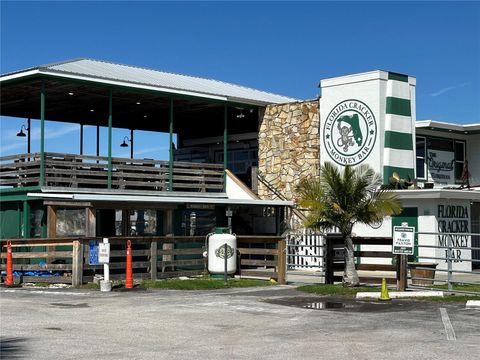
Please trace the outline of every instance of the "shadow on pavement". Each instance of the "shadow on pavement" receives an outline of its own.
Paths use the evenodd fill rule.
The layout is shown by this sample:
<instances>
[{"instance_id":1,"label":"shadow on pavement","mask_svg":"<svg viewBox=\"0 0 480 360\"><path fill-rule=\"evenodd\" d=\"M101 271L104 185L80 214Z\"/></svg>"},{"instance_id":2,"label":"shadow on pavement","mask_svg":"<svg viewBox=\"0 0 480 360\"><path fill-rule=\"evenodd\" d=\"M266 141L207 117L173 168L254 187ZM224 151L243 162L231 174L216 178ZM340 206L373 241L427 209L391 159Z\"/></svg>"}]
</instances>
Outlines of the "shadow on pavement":
<instances>
[{"instance_id":1,"label":"shadow on pavement","mask_svg":"<svg viewBox=\"0 0 480 360\"><path fill-rule=\"evenodd\" d=\"M25 345L26 339L18 337L0 337L0 359L16 359L25 358L27 354L27 348Z\"/></svg>"}]
</instances>

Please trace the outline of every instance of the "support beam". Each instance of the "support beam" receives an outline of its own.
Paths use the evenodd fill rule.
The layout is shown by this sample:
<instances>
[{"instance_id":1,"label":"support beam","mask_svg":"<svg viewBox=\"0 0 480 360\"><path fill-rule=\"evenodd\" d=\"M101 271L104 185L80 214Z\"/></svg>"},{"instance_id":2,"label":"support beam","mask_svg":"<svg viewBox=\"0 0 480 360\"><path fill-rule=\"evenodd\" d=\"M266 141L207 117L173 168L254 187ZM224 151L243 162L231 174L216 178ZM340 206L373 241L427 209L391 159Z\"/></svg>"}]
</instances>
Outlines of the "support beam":
<instances>
[{"instance_id":1,"label":"support beam","mask_svg":"<svg viewBox=\"0 0 480 360\"><path fill-rule=\"evenodd\" d=\"M18 223L17 232L17 236L15 237L19 238L23 237L22 234L23 226L21 226L22 222L22 211L21 206L22 208L22 204L19 200L17 203L16 201L17 209L17 225Z\"/></svg>"},{"instance_id":2,"label":"support beam","mask_svg":"<svg viewBox=\"0 0 480 360\"><path fill-rule=\"evenodd\" d=\"M174 160L173 151L174 151L173 146L173 107L174 105L173 98L170 98L170 105L169 126L169 184L168 189L169 191L173 191L173 158Z\"/></svg>"},{"instance_id":3,"label":"support beam","mask_svg":"<svg viewBox=\"0 0 480 360\"><path fill-rule=\"evenodd\" d=\"M84 125L82 124L80 124L80 155L83 155L83 143L84 131L83 131L84 129Z\"/></svg>"},{"instance_id":4,"label":"support beam","mask_svg":"<svg viewBox=\"0 0 480 360\"><path fill-rule=\"evenodd\" d=\"M39 185L44 187L45 175L45 161L44 157L45 149L44 137L45 133L45 82L43 79L41 83L40 106L40 176Z\"/></svg>"},{"instance_id":5,"label":"support beam","mask_svg":"<svg viewBox=\"0 0 480 360\"><path fill-rule=\"evenodd\" d=\"M57 232L56 234L57 222L57 207L48 205L47 208L47 237L50 238L56 238ZM47 248L46 249L49 255L47 258L47 263L50 264L55 260L55 246L47 246Z\"/></svg>"},{"instance_id":6,"label":"support beam","mask_svg":"<svg viewBox=\"0 0 480 360\"><path fill-rule=\"evenodd\" d=\"M96 235L96 212L94 208L92 207L87 207L86 210L86 234L84 234L88 237L95 237Z\"/></svg>"},{"instance_id":7,"label":"support beam","mask_svg":"<svg viewBox=\"0 0 480 360\"><path fill-rule=\"evenodd\" d=\"M100 156L100 142L99 144L100 136L100 127L101 126L97 125L96 130L96 155L97 157ZM98 164L98 161L97 162Z\"/></svg>"},{"instance_id":8,"label":"support beam","mask_svg":"<svg viewBox=\"0 0 480 360\"><path fill-rule=\"evenodd\" d=\"M224 129L223 140L223 144L224 172L224 192L226 192L226 173L228 162L227 146L228 142L228 128L227 130L228 124L228 105L229 104L225 103L224 108Z\"/></svg>"},{"instance_id":9,"label":"support beam","mask_svg":"<svg viewBox=\"0 0 480 360\"><path fill-rule=\"evenodd\" d=\"M173 236L173 209L166 209L165 211L164 209L163 223L164 235L167 236ZM172 243L163 243L162 246L162 250L173 250L174 248L174 244ZM174 260L173 259L173 255L162 255L162 263L165 262ZM166 268L163 264L162 265L162 272L165 272ZM174 270L173 265L171 268L172 272Z\"/></svg>"},{"instance_id":10,"label":"support beam","mask_svg":"<svg viewBox=\"0 0 480 360\"><path fill-rule=\"evenodd\" d=\"M57 220L56 207L54 206L48 205L47 208L47 237L50 238L55 238L56 236L56 228Z\"/></svg>"},{"instance_id":11,"label":"support beam","mask_svg":"<svg viewBox=\"0 0 480 360\"><path fill-rule=\"evenodd\" d=\"M30 117L28 117L27 124L28 129L27 134L27 153L30 154L31 150L31 121Z\"/></svg>"},{"instance_id":12,"label":"support beam","mask_svg":"<svg viewBox=\"0 0 480 360\"><path fill-rule=\"evenodd\" d=\"M130 151L130 158L133 159L134 143L134 131L132 128L130 131L130 140L131 144Z\"/></svg>"},{"instance_id":13,"label":"support beam","mask_svg":"<svg viewBox=\"0 0 480 360\"><path fill-rule=\"evenodd\" d=\"M27 200L23 201L23 222L22 220L23 226L23 238L30 238L30 205Z\"/></svg>"},{"instance_id":14,"label":"support beam","mask_svg":"<svg viewBox=\"0 0 480 360\"><path fill-rule=\"evenodd\" d=\"M127 209L122 209L122 236L130 236L130 211Z\"/></svg>"},{"instance_id":15,"label":"support beam","mask_svg":"<svg viewBox=\"0 0 480 360\"><path fill-rule=\"evenodd\" d=\"M107 185L108 189L111 189L112 185L112 89L110 89L109 92L109 105L108 126L108 178Z\"/></svg>"}]
</instances>

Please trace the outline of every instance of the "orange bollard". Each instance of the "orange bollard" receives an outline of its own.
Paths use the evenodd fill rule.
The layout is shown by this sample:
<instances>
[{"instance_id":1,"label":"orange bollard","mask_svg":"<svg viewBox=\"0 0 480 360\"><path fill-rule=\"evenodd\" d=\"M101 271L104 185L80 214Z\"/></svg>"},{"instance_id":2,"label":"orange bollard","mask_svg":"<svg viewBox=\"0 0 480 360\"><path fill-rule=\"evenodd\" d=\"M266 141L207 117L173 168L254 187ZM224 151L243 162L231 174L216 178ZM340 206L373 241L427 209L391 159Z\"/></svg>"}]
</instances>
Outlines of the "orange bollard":
<instances>
[{"instance_id":1,"label":"orange bollard","mask_svg":"<svg viewBox=\"0 0 480 360\"><path fill-rule=\"evenodd\" d=\"M131 242L129 239L127 242L127 247L126 268L126 275L125 288L129 289L133 288L133 283L132 262L132 255Z\"/></svg>"},{"instance_id":2,"label":"orange bollard","mask_svg":"<svg viewBox=\"0 0 480 360\"><path fill-rule=\"evenodd\" d=\"M11 286L14 284L13 279L13 266L12 255L11 242L9 239L7 242L7 257L6 270L6 274L5 285L7 286Z\"/></svg>"}]
</instances>

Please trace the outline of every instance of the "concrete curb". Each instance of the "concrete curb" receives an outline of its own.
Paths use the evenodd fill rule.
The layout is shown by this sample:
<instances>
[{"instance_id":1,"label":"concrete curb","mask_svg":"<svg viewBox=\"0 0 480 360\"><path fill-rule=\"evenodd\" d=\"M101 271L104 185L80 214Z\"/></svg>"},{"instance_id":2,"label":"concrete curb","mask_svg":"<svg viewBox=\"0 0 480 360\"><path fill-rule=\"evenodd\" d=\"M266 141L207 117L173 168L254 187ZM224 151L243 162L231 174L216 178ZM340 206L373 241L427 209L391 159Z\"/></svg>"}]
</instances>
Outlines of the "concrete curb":
<instances>
[{"instance_id":1,"label":"concrete curb","mask_svg":"<svg viewBox=\"0 0 480 360\"><path fill-rule=\"evenodd\" d=\"M397 292L393 292L389 292L389 297L393 299L400 298L409 298L430 297L443 297L444 295L442 291L419 291ZM358 292L356 296L357 299L376 299L380 298L380 292Z\"/></svg>"},{"instance_id":2,"label":"concrete curb","mask_svg":"<svg viewBox=\"0 0 480 360\"><path fill-rule=\"evenodd\" d=\"M466 304L466 308L479 308L480 310L480 300L468 300Z\"/></svg>"}]
</instances>

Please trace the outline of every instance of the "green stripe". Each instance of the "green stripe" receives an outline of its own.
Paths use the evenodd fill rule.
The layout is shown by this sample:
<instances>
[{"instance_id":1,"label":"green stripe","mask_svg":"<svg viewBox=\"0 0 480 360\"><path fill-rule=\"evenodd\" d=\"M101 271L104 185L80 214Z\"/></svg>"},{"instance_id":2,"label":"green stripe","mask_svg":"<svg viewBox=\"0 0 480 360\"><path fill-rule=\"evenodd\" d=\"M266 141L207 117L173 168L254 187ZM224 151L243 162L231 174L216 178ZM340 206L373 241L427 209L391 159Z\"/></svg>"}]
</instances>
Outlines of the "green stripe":
<instances>
[{"instance_id":1,"label":"green stripe","mask_svg":"<svg viewBox=\"0 0 480 360\"><path fill-rule=\"evenodd\" d=\"M392 114L406 116L411 116L411 104L410 100L393 97L387 97L386 100L386 114Z\"/></svg>"},{"instance_id":2,"label":"green stripe","mask_svg":"<svg viewBox=\"0 0 480 360\"><path fill-rule=\"evenodd\" d=\"M414 169L412 168L405 168L389 166L384 166L383 169L383 183L388 185L389 181L389 177L392 176L393 172L395 172L399 175L401 179L406 179L407 181L410 177L411 180L414 179Z\"/></svg>"},{"instance_id":3,"label":"green stripe","mask_svg":"<svg viewBox=\"0 0 480 360\"><path fill-rule=\"evenodd\" d=\"M385 131L385 140L384 145L386 148L390 148L404 150L413 150L413 144L412 135L407 133L403 133L392 131Z\"/></svg>"},{"instance_id":4,"label":"green stripe","mask_svg":"<svg viewBox=\"0 0 480 360\"><path fill-rule=\"evenodd\" d=\"M388 72L388 79L391 80L395 80L405 82L409 83L408 82L408 77L409 76L398 73L392 72Z\"/></svg>"}]
</instances>

